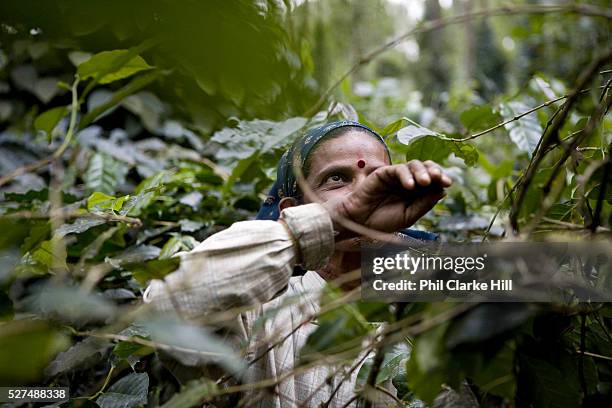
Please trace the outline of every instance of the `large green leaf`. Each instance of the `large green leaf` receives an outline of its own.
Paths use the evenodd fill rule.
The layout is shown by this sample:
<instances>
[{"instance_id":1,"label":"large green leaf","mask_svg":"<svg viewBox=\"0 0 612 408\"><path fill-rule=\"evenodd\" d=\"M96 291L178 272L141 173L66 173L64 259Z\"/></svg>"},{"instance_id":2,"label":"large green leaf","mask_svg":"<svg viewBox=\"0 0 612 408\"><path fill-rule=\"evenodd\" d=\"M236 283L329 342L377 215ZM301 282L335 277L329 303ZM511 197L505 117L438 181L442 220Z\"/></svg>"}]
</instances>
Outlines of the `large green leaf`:
<instances>
[{"instance_id":1,"label":"large green leaf","mask_svg":"<svg viewBox=\"0 0 612 408\"><path fill-rule=\"evenodd\" d=\"M98 83L105 84L131 76L138 72L154 68L148 65L144 59L137 55L129 58L130 50L114 50L112 51L104 51L94 55L90 58L80 64L77 69L77 73L81 79L98 78Z\"/></svg>"}]
</instances>

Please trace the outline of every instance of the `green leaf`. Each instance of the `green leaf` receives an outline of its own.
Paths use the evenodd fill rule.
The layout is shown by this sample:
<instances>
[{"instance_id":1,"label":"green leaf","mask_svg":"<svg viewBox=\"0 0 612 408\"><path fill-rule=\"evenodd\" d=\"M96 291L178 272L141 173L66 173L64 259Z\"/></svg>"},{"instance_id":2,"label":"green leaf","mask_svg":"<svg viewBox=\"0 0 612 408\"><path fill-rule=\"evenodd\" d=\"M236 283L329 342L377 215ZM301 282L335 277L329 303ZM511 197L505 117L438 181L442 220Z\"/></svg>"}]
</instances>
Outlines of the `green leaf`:
<instances>
[{"instance_id":1,"label":"green leaf","mask_svg":"<svg viewBox=\"0 0 612 408\"><path fill-rule=\"evenodd\" d=\"M126 200L129 199L129 196L123 196L118 198L99 192L94 192L88 197L87 202L87 209L90 211L94 211L111 210L116 212L121 210Z\"/></svg>"},{"instance_id":2,"label":"green leaf","mask_svg":"<svg viewBox=\"0 0 612 408\"><path fill-rule=\"evenodd\" d=\"M511 140L520 150L531 156L535 149L543 132L542 128L535 112L504 125L508 131ZM509 120L520 114L530 110L529 106L522 102L517 101L513 101L508 103L504 103L500 105L500 112L505 120Z\"/></svg>"},{"instance_id":3,"label":"green leaf","mask_svg":"<svg viewBox=\"0 0 612 408\"><path fill-rule=\"evenodd\" d=\"M503 120L500 115L493 111L492 107L488 105L481 105L479 106L474 106L462 112L459 117L462 124L468 131L473 131L484 130L494 126Z\"/></svg>"},{"instance_id":4,"label":"green leaf","mask_svg":"<svg viewBox=\"0 0 612 408\"><path fill-rule=\"evenodd\" d=\"M58 241L62 238L55 237L50 240L43 241L40 245L32 254L33 259L40 264L50 268L57 266L61 268L67 268L66 261L66 257L67 255L64 246L59 244Z\"/></svg>"},{"instance_id":5,"label":"green leaf","mask_svg":"<svg viewBox=\"0 0 612 408\"><path fill-rule=\"evenodd\" d=\"M150 279L160 279L177 269L180 264L180 257L171 257L166 259L158 259L146 262L124 265L124 268L132 272L134 278L144 286Z\"/></svg>"},{"instance_id":6,"label":"green leaf","mask_svg":"<svg viewBox=\"0 0 612 408\"><path fill-rule=\"evenodd\" d=\"M382 137L386 137L394 134L404 127L407 121L403 118L397 120L390 123L384 127L380 134Z\"/></svg>"},{"instance_id":7,"label":"green leaf","mask_svg":"<svg viewBox=\"0 0 612 408\"><path fill-rule=\"evenodd\" d=\"M50 135L53 130L59 122L64 116L68 114L69 110L67 107L57 107L46 111L37 116L34 122L34 126L37 131L43 131Z\"/></svg>"},{"instance_id":8,"label":"green leaf","mask_svg":"<svg viewBox=\"0 0 612 408\"><path fill-rule=\"evenodd\" d=\"M203 379L199 380L193 380L187 383L180 391L172 396L172 398L165 403L161 408L185 408L197 406L201 406L204 399L216 391L218 387L214 381L207 379Z\"/></svg>"},{"instance_id":9,"label":"green leaf","mask_svg":"<svg viewBox=\"0 0 612 408\"><path fill-rule=\"evenodd\" d=\"M445 369L446 355L444 347L444 339L448 323L445 323L430 330L417 337L411 354L407 364L407 375L409 388L414 391L415 395L427 404L431 404L436 396L440 393L442 383L444 383L448 374Z\"/></svg>"},{"instance_id":10,"label":"green leaf","mask_svg":"<svg viewBox=\"0 0 612 408\"><path fill-rule=\"evenodd\" d=\"M153 67L147 64L143 58L137 55L129 59L130 50L115 50L101 52L94 55L86 61L78 65L77 73L82 80L90 78L98 78L99 84L105 84L129 77L140 71L152 69Z\"/></svg>"},{"instance_id":11,"label":"green leaf","mask_svg":"<svg viewBox=\"0 0 612 408\"><path fill-rule=\"evenodd\" d=\"M149 384L149 378L147 373L131 373L116 382L103 394L95 402L102 408L130 408L141 405L147 404L147 399Z\"/></svg>"},{"instance_id":12,"label":"green leaf","mask_svg":"<svg viewBox=\"0 0 612 408\"><path fill-rule=\"evenodd\" d=\"M68 347L69 341L66 336L51 328L42 320L30 321L20 320L3 323L0 332L0 384L27 384L42 380L43 370L51 358L60 351Z\"/></svg>"},{"instance_id":13,"label":"green leaf","mask_svg":"<svg viewBox=\"0 0 612 408\"><path fill-rule=\"evenodd\" d=\"M439 163L443 162L453 151L452 145L448 142L436 136L429 135L417 139L408 145L408 148L406 154L406 160L432 160Z\"/></svg>"},{"instance_id":14,"label":"green leaf","mask_svg":"<svg viewBox=\"0 0 612 408\"><path fill-rule=\"evenodd\" d=\"M122 215L139 216L141 212L154 202L159 196L164 187L164 185L169 177L169 173L166 171L161 171L152 176L149 177L141 182L135 190L136 195L131 197L125 205L125 206L120 213Z\"/></svg>"},{"instance_id":15,"label":"green leaf","mask_svg":"<svg viewBox=\"0 0 612 408\"><path fill-rule=\"evenodd\" d=\"M84 177L85 184L90 191L97 191L111 195L115 193L117 186L124 182L129 168L123 163L114 159L106 154L96 153L91 158Z\"/></svg>"},{"instance_id":16,"label":"green leaf","mask_svg":"<svg viewBox=\"0 0 612 408\"><path fill-rule=\"evenodd\" d=\"M473 146L467 143L461 143L457 142L447 141L450 145L453 152L456 156L464 160L464 161L467 166L475 166L478 162L479 154L477 149Z\"/></svg>"},{"instance_id":17,"label":"green leaf","mask_svg":"<svg viewBox=\"0 0 612 408\"><path fill-rule=\"evenodd\" d=\"M310 335L301 351L301 358L307 360L314 356L315 357L320 353L333 353L344 351L349 345L349 341L358 339L368 333L370 327L358 310L353 304L348 304L319 316L318 323L319 327Z\"/></svg>"},{"instance_id":18,"label":"green leaf","mask_svg":"<svg viewBox=\"0 0 612 408\"><path fill-rule=\"evenodd\" d=\"M229 194L234 184L238 181L251 165L258 160L259 154L256 152L248 157L239 161L232 171L230 176L223 187L222 191L224 195Z\"/></svg>"},{"instance_id":19,"label":"green leaf","mask_svg":"<svg viewBox=\"0 0 612 408\"><path fill-rule=\"evenodd\" d=\"M166 243L162 248L159 258L164 259L168 258L181 251L188 251L194 248L198 243L193 237L186 235L174 234Z\"/></svg>"},{"instance_id":20,"label":"green leaf","mask_svg":"<svg viewBox=\"0 0 612 408\"><path fill-rule=\"evenodd\" d=\"M131 356L138 355L145 355L150 353L153 349L144 345L127 341L121 341L115 346L113 350L113 354L122 359L125 359Z\"/></svg>"},{"instance_id":21,"label":"green leaf","mask_svg":"<svg viewBox=\"0 0 612 408\"><path fill-rule=\"evenodd\" d=\"M516 381L514 373L514 366L515 346L513 341L509 341L504 344L502 349L486 363L483 367L472 374L471 378L480 388L484 392L501 396L510 399L514 399L516 388Z\"/></svg>"},{"instance_id":22,"label":"green leaf","mask_svg":"<svg viewBox=\"0 0 612 408\"><path fill-rule=\"evenodd\" d=\"M395 377L402 372L405 374L405 365L410 355L410 352L405 343L401 343L394 346L392 350L386 353L376 379L376 385L381 384ZM370 374L373 359L369 358L361 367L357 375L356 388L363 386L366 382Z\"/></svg>"}]
</instances>

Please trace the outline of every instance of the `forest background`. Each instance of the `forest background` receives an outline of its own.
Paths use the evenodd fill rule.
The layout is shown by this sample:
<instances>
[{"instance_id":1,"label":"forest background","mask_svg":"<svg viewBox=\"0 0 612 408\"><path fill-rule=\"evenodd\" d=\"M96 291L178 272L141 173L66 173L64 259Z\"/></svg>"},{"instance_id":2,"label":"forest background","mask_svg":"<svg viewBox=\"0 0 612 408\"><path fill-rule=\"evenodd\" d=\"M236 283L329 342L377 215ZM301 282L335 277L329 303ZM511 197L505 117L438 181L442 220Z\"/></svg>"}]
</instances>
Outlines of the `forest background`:
<instances>
[{"instance_id":1,"label":"forest background","mask_svg":"<svg viewBox=\"0 0 612 408\"><path fill-rule=\"evenodd\" d=\"M389 143L395 160L432 159L443 165L456 181L447 198L416 225L452 242L510 239L539 240L610 239L612 194L611 159L612 10L608 1L337 0L301 1L67 1L4 0L0 10L0 385L69 386L72 399L63 406L193 406L242 391L218 378L185 379L172 370L191 361L182 354L222 353L226 370L237 372L245 368L239 354L198 322L152 316L140 303L148 280L162 277L177 267L175 255L234 222L252 218L275 176L275 165L282 152L305 128L334 119L358 120L378 131ZM370 340L375 357L363 364L357 389L364 405L380 383L392 381L397 406L454 405L453 396L466 393L481 406L598 407L612 395L612 307L606 304L495 304L417 303L399 307L358 301L331 290L319 329L308 341L303 364L332 361L349 366L361 349L350 342ZM385 322L394 335L377 336L372 321ZM275 393L275 382L246 385Z\"/></svg>"}]
</instances>

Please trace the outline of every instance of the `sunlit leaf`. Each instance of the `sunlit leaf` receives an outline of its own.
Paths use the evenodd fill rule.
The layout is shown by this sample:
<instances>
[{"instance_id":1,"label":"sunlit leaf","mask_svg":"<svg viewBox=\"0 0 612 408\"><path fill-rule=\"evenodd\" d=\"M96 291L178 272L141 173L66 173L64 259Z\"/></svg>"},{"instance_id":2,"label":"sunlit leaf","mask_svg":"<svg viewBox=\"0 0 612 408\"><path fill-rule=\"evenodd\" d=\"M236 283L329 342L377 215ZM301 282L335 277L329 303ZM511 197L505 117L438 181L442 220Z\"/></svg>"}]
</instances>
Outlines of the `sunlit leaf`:
<instances>
[{"instance_id":1,"label":"sunlit leaf","mask_svg":"<svg viewBox=\"0 0 612 408\"><path fill-rule=\"evenodd\" d=\"M96 54L87 60L78 65L77 72L81 79L98 78L98 83L105 84L128 77L138 72L154 68L147 64L143 58L137 55L129 58L130 50L114 50L112 51L104 51Z\"/></svg>"},{"instance_id":2,"label":"sunlit leaf","mask_svg":"<svg viewBox=\"0 0 612 408\"><path fill-rule=\"evenodd\" d=\"M424 127L420 127L413 125L409 125L402 128L397 131L397 137L400 142L407 145L425 136L435 136L438 134L431 130Z\"/></svg>"}]
</instances>

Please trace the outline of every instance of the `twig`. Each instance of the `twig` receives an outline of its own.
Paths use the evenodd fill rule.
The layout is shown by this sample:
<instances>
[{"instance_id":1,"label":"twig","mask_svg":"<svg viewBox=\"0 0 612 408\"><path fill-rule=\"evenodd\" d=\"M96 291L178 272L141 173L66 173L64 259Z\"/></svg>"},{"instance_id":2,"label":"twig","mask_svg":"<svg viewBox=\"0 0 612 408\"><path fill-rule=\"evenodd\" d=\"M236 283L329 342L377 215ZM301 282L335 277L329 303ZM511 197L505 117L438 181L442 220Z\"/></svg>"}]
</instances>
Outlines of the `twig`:
<instances>
[{"instance_id":1,"label":"twig","mask_svg":"<svg viewBox=\"0 0 612 408\"><path fill-rule=\"evenodd\" d=\"M578 230L582 230L589 229L589 227L587 227L580 225L553 219L546 217L542 217L542 221L553 224L566 227L567 229ZM608 232L611 231L607 228L599 226L597 229L603 231Z\"/></svg>"},{"instance_id":2,"label":"twig","mask_svg":"<svg viewBox=\"0 0 612 408\"><path fill-rule=\"evenodd\" d=\"M93 395L87 398L88 400L92 400L99 396L99 395L103 393L106 387L110 381L110 379L115 368L116 367L112 364L102 386L98 392L97 392Z\"/></svg>"},{"instance_id":3,"label":"twig","mask_svg":"<svg viewBox=\"0 0 612 408\"><path fill-rule=\"evenodd\" d=\"M612 357L602 355L586 351L581 350L577 350L577 352L586 356L588 356L602 359L610 361L612 361Z\"/></svg>"},{"instance_id":4,"label":"twig","mask_svg":"<svg viewBox=\"0 0 612 408\"><path fill-rule=\"evenodd\" d=\"M126 216L116 215L116 214L80 212L63 213L61 209L56 210L48 213L40 213L28 211L20 211L12 213L0 215L0 218L14 218L37 219L43 219L52 218L60 215L65 219L76 219L80 218L93 219L99 219L114 222L123 222L136 227L142 226L142 223L140 219Z\"/></svg>"},{"instance_id":5,"label":"twig","mask_svg":"<svg viewBox=\"0 0 612 408\"><path fill-rule=\"evenodd\" d=\"M594 6L577 4L571 4L567 5L531 5L509 6L499 8L489 9L479 11L446 18L437 19L423 22L421 25L405 33L398 36L368 53L362 57L333 83L330 86L321 96L317 102L303 114L307 117L313 116L321 107L334 90L348 77L362 66L367 64L384 52L394 47L413 36L442 28L446 26L460 24L473 19L487 17L503 16L527 14L570 13L612 19L612 12L607 9Z\"/></svg>"}]
</instances>

